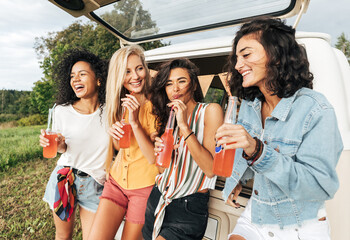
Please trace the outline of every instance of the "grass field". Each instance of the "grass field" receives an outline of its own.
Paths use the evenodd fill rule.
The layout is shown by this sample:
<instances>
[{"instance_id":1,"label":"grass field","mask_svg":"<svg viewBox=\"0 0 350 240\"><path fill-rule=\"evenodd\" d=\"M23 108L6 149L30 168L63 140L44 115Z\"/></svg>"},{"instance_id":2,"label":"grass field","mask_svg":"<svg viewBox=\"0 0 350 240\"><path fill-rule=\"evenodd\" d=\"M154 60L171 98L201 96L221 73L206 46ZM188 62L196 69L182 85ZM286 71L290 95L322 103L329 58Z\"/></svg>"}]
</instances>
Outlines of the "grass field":
<instances>
[{"instance_id":1,"label":"grass field","mask_svg":"<svg viewBox=\"0 0 350 240\"><path fill-rule=\"evenodd\" d=\"M4 129L0 129L0 154L1 158L0 183L0 239L54 239L55 234L55 230L52 217L52 213L47 204L42 200L45 190L46 184L53 169L56 164L57 158L53 159L42 159L42 149L38 143L38 138L40 130L44 126L35 126L33 127L27 127ZM77 225L72 239L82 239L80 223Z\"/></svg>"},{"instance_id":2,"label":"grass field","mask_svg":"<svg viewBox=\"0 0 350 240\"><path fill-rule=\"evenodd\" d=\"M3 129L0 130L0 171L6 170L20 162L25 162L42 156L42 149L39 145L38 137L40 133L40 129L46 126L30 126L28 127L18 127Z\"/></svg>"}]
</instances>

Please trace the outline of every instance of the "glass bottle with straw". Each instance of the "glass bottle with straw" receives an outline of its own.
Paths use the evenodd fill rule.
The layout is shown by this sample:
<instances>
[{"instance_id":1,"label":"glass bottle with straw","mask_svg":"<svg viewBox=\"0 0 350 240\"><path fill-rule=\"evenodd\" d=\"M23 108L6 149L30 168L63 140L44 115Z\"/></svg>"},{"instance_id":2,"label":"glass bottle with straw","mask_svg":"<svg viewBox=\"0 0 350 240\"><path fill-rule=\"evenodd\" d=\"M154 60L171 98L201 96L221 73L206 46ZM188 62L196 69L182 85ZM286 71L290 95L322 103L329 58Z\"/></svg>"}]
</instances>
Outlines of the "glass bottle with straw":
<instances>
[{"instance_id":1,"label":"glass bottle with straw","mask_svg":"<svg viewBox=\"0 0 350 240\"><path fill-rule=\"evenodd\" d=\"M171 159L173 148L174 140L173 136L173 132L175 117L175 113L173 109L174 108L171 108L170 113L166 127L165 131L161 137L161 140L162 138L164 144L164 148L162 150L158 155L156 159L156 165L160 167L167 168L170 166Z\"/></svg>"},{"instance_id":2,"label":"glass bottle with straw","mask_svg":"<svg viewBox=\"0 0 350 240\"><path fill-rule=\"evenodd\" d=\"M43 157L48 158L53 158L57 156L57 143L56 138L58 137L57 132L53 131L53 130L51 127L52 117L54 109L54 108L56 105L55 103L53 107L49 109L48 119L48 123L47 128L45 131L45 133L44 137L48 139L49 140L49 144L48 146L43 148Z\"/></svg>"}]
</instances>

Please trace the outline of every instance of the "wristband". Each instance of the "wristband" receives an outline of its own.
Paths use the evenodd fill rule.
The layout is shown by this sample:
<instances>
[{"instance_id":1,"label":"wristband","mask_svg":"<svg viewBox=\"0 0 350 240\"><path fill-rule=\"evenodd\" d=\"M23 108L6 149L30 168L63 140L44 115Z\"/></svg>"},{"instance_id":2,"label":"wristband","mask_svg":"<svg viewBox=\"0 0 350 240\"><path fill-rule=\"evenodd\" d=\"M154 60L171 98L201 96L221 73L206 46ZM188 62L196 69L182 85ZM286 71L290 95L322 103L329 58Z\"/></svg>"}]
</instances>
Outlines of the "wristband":
<instances>
[{"instance_id":1,"label":"wristband","mask_svg":"<svg viewBox=\"0 0 350 240\"><path fill-rule=\"evenodd\" d=\"M251 156L249 157L243 150L242 156L248 161L248 165L251 166L253 165L256 160L260 157L263 151L263 146L264 146L260 140L256 137L254 137L255 141L256 141L256 145L255 150Z\"/></svg>"},{"instance_id":2,"label":"wristband","mask_svg":"<svg viewBox=\"0 0 350 240\"><path fill-rule=\"evenodd\" d=\"M194 134L193 130L184 140L185 141L193 134Z\"/></svg>"}]
</instances>

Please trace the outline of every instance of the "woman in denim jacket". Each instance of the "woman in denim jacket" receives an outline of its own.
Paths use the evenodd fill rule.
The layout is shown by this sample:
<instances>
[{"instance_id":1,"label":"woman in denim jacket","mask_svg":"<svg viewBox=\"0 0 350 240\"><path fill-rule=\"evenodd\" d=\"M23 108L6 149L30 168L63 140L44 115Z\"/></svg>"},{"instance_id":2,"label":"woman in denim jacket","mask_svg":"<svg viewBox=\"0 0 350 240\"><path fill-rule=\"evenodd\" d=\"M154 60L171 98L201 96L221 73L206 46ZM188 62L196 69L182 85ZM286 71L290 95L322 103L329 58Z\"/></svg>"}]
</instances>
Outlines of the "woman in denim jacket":
<instances>
[{"instance_id":1,"label":"woman in denim jacket","mask_svg":"<svg viewBox=\"0 0 350 240\"><path fill-rule=\"evenodd\" d=\"M229 235L229 239L299 239L330 239L329 228L324 205L325 201L333 197L339 185L335 168L341 153L343 146L333 108L323 95L312 90L313 75L310 71L305 49L295 41L295 30L278 19L260 18L244 24L237 33L233 43L233 49L228 63L231 91L237 94L242 100L237 124L223 124L217 132L218 145L236 149L234 168L231 177L227 178L223 194L225 201L234 208L240 206L235 201L241 189L240 183L254 177L254 182L252 195L233 232Z\"/></svg>"}]
</instances>

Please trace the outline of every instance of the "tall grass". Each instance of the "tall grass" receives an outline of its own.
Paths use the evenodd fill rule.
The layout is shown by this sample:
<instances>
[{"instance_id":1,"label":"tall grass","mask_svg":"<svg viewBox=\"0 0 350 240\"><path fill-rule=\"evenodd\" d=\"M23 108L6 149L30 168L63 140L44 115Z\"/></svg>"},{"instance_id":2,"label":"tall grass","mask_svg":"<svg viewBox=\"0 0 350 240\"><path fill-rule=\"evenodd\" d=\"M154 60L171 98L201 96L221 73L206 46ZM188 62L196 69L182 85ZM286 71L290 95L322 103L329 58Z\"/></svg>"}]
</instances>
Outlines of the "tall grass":
<instances>
[{"instance_id":1,"label":"tall grass","mask_svg":"<svg viewBox=\"0 0 350 240\"><path fill-rule=\"evenodd\" d=\"M42 156L42 149L39 145L39 139L40 129L47 126L32 126L28 127L23 127L0 129L0 229L0 239L21 239L25 240L30 239L55 239L55 229L53 221L52 212L49 208L47 203L42 200L49 177L56 164L58 157L51 159L44 159ZM82 240L81 225L78 220L73 235L73 239ZM79 214L75 217L79 220Z\"/></svg>"},{"instance_id":2,"label":"tall grass","mask_svg":"<svg viewBox=\"0 0 350 240\"><path fill-rule=\"evenodd\" d=\"M45 127L43 124L38 126L33 126L21 127L2 129L0 131L0 172L9 169L9 167L16 165L19 162L25 162L42 156L42 149L39 145L39 139L40 129Z\"/></svg>"}]
</instances>

